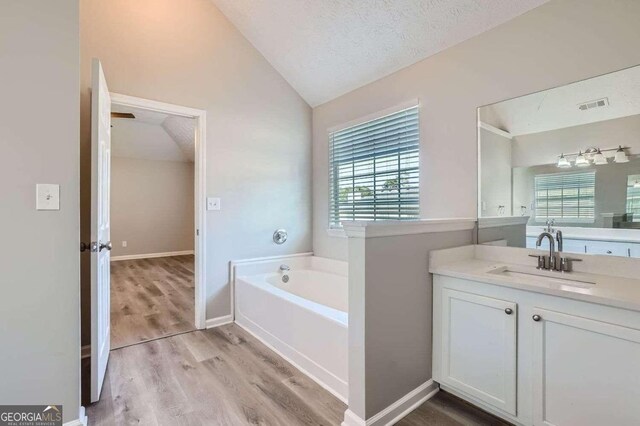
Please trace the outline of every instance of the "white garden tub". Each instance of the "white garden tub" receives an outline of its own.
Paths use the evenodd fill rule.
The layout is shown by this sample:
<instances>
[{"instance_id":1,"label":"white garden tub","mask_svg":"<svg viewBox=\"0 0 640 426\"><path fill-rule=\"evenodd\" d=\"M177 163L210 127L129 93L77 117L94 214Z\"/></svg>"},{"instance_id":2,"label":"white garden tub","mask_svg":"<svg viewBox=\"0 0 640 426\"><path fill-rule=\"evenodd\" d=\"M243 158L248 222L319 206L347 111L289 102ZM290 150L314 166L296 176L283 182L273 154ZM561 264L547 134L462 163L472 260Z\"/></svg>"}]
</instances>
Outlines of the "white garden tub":
<instances>
[{"instance_id":1,"label":"white garden tub","mask_svg":"<svg viewBox=\"0 0 640 426\"><path fill-rule=\"evenodd\" d=\"M274 259L238 262L234 264L235 322L265 343L326 389L346 403L348 394L348 292L347 263L308 255ZM286 274L289 278L288 282L283 282L283 274L279 268L284 263L291 268Z\"/></svg>"}]
</instances>

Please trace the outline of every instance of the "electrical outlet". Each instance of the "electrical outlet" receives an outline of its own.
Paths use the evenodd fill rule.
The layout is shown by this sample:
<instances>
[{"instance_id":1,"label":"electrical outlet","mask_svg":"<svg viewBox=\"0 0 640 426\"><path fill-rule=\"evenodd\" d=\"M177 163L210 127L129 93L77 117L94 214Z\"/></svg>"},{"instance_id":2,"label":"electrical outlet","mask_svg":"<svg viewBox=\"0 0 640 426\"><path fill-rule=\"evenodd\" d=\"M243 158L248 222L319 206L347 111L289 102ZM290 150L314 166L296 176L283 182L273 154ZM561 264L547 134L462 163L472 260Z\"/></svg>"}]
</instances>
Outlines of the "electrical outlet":
<instances>
[{"instance_id":1,"label":"electrical outlet","mask_svg":"<svg viewBox=\"0 0 640 426\"><path fill-rule=\"evenodd\" d=\"M126 249L127 245L127 241L122 241L122 247L125 247Z\"/></svg>"}]
</instances>

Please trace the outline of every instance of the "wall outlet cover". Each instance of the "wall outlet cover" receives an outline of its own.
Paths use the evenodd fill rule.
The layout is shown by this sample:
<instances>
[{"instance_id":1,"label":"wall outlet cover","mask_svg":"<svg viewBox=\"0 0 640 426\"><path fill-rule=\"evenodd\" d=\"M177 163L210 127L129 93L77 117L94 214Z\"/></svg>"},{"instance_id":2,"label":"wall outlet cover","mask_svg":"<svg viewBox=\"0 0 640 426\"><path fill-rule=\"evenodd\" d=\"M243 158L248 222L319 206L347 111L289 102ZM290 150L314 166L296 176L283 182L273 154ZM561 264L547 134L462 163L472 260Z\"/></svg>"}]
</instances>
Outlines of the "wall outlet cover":
<instances>
[{"instance_id":1,"label":"wall outlet cover","mask_svg":"<svg viewBox=\"0 0 640 426\"><path fill-rule=\"evenodd\" d=\"M36 210L60 210L60 188L58 184L36 184Z\"/></svg>"},{"instance_id":2,"label":"wall outlet cover","mask_svg":"<svg viewBox=\"0 0 640 426\"><path fill-rule=\"evenodd\" d=\"M217 210L221 210L221 199L217 197L208 197L207 200L207 210L212 211Z\"/></svg>"}]
</instances>

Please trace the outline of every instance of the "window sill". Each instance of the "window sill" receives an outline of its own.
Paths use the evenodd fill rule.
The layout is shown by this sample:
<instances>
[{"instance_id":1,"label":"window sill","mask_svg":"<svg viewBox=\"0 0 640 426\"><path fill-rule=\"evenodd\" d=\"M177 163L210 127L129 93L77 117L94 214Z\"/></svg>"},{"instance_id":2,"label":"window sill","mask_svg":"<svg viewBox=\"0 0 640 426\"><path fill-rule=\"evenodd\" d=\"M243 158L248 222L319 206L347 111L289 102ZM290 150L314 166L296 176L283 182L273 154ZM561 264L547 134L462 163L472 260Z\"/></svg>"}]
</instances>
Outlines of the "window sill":
<instances>
[{"instance_id":1,"label":"window sill","mask_svg":"<svg viewBox=\"0 0 640 426\"><path fill-rule=\"evenodd\" d=\"M347 238L347 235L344 229L345 228L327 228L327 235L331 237L342 238Z\"/></svg>"}]
</instances>

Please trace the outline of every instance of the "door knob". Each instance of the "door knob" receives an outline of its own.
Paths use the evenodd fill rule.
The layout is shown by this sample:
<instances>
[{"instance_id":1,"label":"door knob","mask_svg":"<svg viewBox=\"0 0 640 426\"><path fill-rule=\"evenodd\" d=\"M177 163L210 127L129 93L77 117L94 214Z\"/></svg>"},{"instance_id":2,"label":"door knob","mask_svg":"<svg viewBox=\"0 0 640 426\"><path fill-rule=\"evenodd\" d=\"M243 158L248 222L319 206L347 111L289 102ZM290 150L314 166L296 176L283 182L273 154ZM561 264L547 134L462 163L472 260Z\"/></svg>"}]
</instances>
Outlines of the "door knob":
<instances>
[{"instance_id":1,"label":"door knob","mask_svg":"<svg viewBox=\"0 0 640 426\"><path fill-rule=\"evenodd\" d=\"M507 308L506 307L505 312L507 315L511 315L513 312L514 311L510 308Z\"/></svg>"},{"instance_id":2,"label":"door knob","mask_svg":"<svg viewBox=\"0 0 640 426\"><path fill-rule=\"evenodd\" d=\"M537 314L534 314L532 317L533 320L537 322L541 320L541 316Z\"/></svg>"},{"instance_id":3,"label":"door knob","mask_svg":"<svg viewBox=\"0 0 640 426\"><path fill-rule=\"evenodd\" d=\"M112 249L112 244L110 241L106 243L100 243L99 247L99 251L101 251L106 248L109 251L113 250Z\"/></svg>"}]
</instances>

